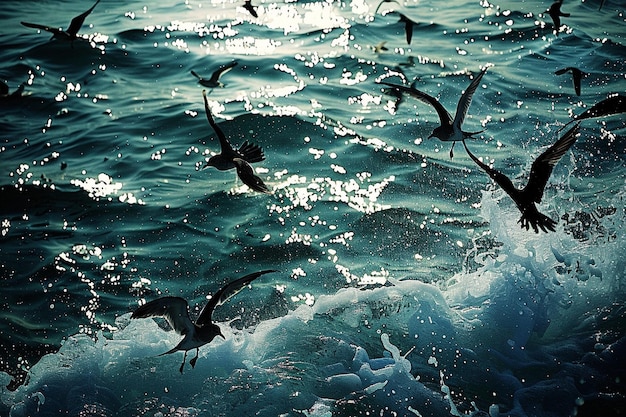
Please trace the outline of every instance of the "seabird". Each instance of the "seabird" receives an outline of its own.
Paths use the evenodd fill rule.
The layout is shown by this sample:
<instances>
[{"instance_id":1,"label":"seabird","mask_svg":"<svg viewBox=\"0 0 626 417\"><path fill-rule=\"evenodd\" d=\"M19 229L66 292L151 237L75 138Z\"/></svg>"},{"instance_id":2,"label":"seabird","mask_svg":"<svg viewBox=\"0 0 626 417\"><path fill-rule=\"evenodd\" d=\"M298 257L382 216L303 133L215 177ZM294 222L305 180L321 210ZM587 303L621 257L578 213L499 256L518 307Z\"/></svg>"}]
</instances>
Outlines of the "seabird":
<instances>
[{"instance_id":1,"label":"seabird","mask_svg":"<svg viewBox=\"0 0 626 417\"><path fill-rule=\"evenodd\" d=\"M472 97L478 86L488 67L485 67L472 81L468 87L461 96L457 105L456 113L453 120L450 114L436 98L414 88L402 85L398 85L382 82L381 83L405 92L409 94L413 97L434 107L440 119L440 125L434 129L429 138L436 137L443 141L452 141L453 143L450 153L450 157L453 157L454 142L464 140L482 132L483 131L471 132L465 132L460 128L465 118L471 103Z\"/></svg>"},{"instance_id":2,"label":"seabird","mask_svg":"<svg viewBox=\"0 0 626 417\"><path fill-rule=\"evenodd\" d=\"M212 166L220 170L226 170L236 168L237 173L242 182L255 191L265 193L270 193L270 191L261 179L253 173L254 171L250 163L259 162L265 160L263 150L258 146L245 141L239 149L235 150L231 145L222 131L215 122L211 115L205 90L203 90L203 95L206 114L209 123L217 135L220 142L221 149L221 153L211 156L203 168Z\"/></svg>"},{"instance_id":3,"label":"seabird","mask_svg":"<svg viewBox=\"0 0 626 417\"><path fill-rule=\"evenodd\" d=\"M539 212L535 203L541 203L545 187L554 167L577 139L579 127L578 123L568 131L556 142L539 156L533 163L527 185L521 189L516 188L508 177L485 164L472 154L463 140L464 147L471 159L481 168L512 198L522 215L518 221L527 231L531 226L536 234L540 228L543 232L555 231L556 222L547 216Z\"/></svg>"},{"instance_id":4,"label":"seabird","mask_svg":"<svg viewBox=\"0 0 626 417\"><path fill-rule=\"evenodd\" d=\"M184 351L184 357L179 370L182 375L188 350L196 348L196 356L190 360L190 365L194 368L198 357L200 347L211 342L217 335L225 339L219 326L213 322L212 317L213 312L216 307L223 304L261 275L277 271L271 270L264 270L252 273L231 282L223 287L214 294L203 308L194 323L190 320L188 302L183 298L170 296L158 298L139 307L131 315L131 319L155 317L164 317L172 329L185 337L173 348L159 356L169 354L179 351Z\"/></svg>"},{"instance_id":5,"label":"seabird","mask_svg":"<svg viewBox=\"0 0 626 417\"><path fill-rule=\"evenodd\" d=\"M212 88L219 87L224 87L224 84L219 81L220 77L225 73L229 71L238 64L236 61L234 61L228 64L220 66L216 71L214 71L209 79L205 79L195 72L196 71L191 70L191 74L198 79L198 83L206 87Z\"/></svg>"},{"instance_id":6,"label":"seabird","mask_svg":"<svg viewBox=\"0 0 626 417\"><path fill-rule=\"evenodd\" d=\"M561 69L555 71L555 75L561 75L571 71L575 91L577 96L580 96L581 90L581 79L587 76L588 74L575 67L569 67Z\"/></svg>"},{"instance_id":7,"label":"seabird","mask_svg":"<svg viewBox=\"0 0 626 417\"><path fill-rule=\"evenodd\" d=\"M244 2L244 6L243 6L253 17L257 18L258 16L258 15L255 8L251 3L251 0L245 0Z\"/></svg>"},{"instance_id":8,"label":"seabird","mask_svg":"<svg viewBox=\"0 0 626 417\"><path fill-rule=\"evenodd\" d=\"M65 31L59 28L55 28L43 25L33 23L23 22L22 20L21 24L27 27L34 28L42 30L47 31L53 34L52 38L57 38L72 41L72 42L77 38L77 34L83 24L86 17L90 14L100 1L101 0L97 0L95 4L89 9L83 13L73 18L69 26Z\"/></svg>"},{"instance_id":9,"label":"seabird","mask_svg":"<svg viewBox=\"0 0 626 417\"><path fill-rule=\"evenodd\" d=\"M565 13L561 12L561 8L563 0L556 0L550 7L547 11L553 21L557 37L561 26L560 18L561 16L565 17L569 17L570 15L569 13Z\"/></svg>"}]
</instances>

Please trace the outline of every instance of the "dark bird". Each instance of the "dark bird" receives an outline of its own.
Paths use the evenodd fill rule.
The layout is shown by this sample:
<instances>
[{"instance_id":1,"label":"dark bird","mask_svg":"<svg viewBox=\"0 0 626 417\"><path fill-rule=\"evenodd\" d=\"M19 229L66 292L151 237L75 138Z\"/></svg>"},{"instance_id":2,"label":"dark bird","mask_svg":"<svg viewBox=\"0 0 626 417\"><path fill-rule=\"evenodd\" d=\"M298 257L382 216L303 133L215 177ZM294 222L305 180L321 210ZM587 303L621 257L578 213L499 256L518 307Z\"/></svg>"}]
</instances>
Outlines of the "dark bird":
<instances>
[{"instance_id":1,"label":"dark bird","mask_svg":"<svg viewBox=\"0 0 626 417\"><path fill-rule=\"evenodd\" d=\"M258 16L258 15L255 8L256 7L251 4L251 0L245 0L244 2L244 6L243 6L253 17L257 18Z\"/></svg>"},{"instance_id":2,"label":"dark bird","mask_svg":"<svg viewBox=\"0 0 626 417\"><path fill-rule=\"evenodd\" d=\"M551 18L553 22L556 33L558 37L558 35L561 24L560 18L561 16L565 17L569 17L571 15L568 13L563 13L561 10L563 0L556 0L550 7L547 11Z\"/></svg>"},{"instance_id":3,"label":"dark bird","mask_svg":"<svg viewBox=\"0 0 626 417\"><path fill-rule=\"evenodd\" d=\"M83 13L73 18L69 26L65 31L61 29L33 23L23 22L22 20L21 24L27 27L34 28L42 30L47 31L53 34L52 38L55 38L72 41L72 42L77 38L77 34L84 22L86 17L90 14L100 1L101 0L97 0L95 4L89 9Z\"/></svg>"},{"instance_id":4,"label":"dark bird","mask_svg":"<svg viewBox=\"0 0 626 417\"><path fill-rule=\"evenodd\" d=\"M225 339L219 326L213 322L212 317L213 312L216 307L223 304L261 275L277 271L271 270L266 270L258 272L252 273L231 282L223 287L215 293L201 311L195 322L190 319L188 302L183 298L170 296L158 298L139 307L131 315L131 319L155 317L164 317L172 329L184 337L175 347L161 355L171 354L177 351L184 351L184 357L179 370L182 375L188 350L196 348L196 356L190 360L190 365L194 368L198 357L200 347L211 342L217 335Z\"/></svg>"},{"instance_id":5,"label":"dark bird","mask_svg":"<svg viewBox=\"0 0 626 417\"><path fill-rule=\"evenodd\" d=\"M472 81L468 87L461 96L457 105L456 113L453 120L450 114L436 98L414 88L401 85L396 85L384 82L381 83L402 91L423 102L431 105L435 108L440 120L440 125L434 129L429 138L436 137L443 141L452 141L453 143L450 153L450 157L453 157L454 142L464 140L482 132L483 131L471 132L466 132L461 129L462 124L465 118L471 103L472 97L478 86L488 67L485 67Z\"/></svg>"},{"instance_id":6,"label":"dark bird","mask_svg":"<svg viewBox=\"0 0 626 417\"><path fill-rule=\"evenodd\" d=\"M195 72L196 71L191 70L191 74L198 79L198 83L206 87L212 88L219 87L224 87L224 84L220 82L220 77L225 73L229 71L238 64L235 60L233 62L221 66L215 71L214 71L209 79L205 79Z\"/></svg>"},{"instance_id":7,"label":"dark bird","mask_svg":"<svg viewBox=\"0 0 626 417\"><path fill-rule=\"evenodd\" d=\"M610 116L615 114L626 113L626 96L617 94L614 94L599 102L579 115L559 129L559 131L563 129L574 121L579 121L590 118L594 118Z\"/></svg>"},{"instance_id":8,"label":"dark bird","mask_svg":"<svg viewBox=\"0 0 626 417\"><path fill-rule=\"evenodd\" d=\"M270 191L261 179L255 175L251 163L263 161L265 157L262 149L258 146L245 141L241 147L237 150L233 148L222 131L215 122L210 112L206 93L203 89L204 104L207 117L209 123L217 135L221 146L221 153L211 156L203 168L212 166L220 170L236 169L238 175L242 182L255 191L265 193L270 193Z\"/></svg>"},{"instance_id":9,"label":"dark bird","mask_svg":"<svg viewBox=\"0 0 626 417\"><path fill-rule=\"evenodd\" d=\"M540 228L543 232L555 231L556 222L538 211L536 204L541 202L545 187L554 167L577 139L579 127L578 123L568 131L556 142L539 156L533 163L527 185L521 189L516 188L508 177L485 164L470 152L463 140L464 147L471 159L481 168L512 198L522 215L518 221L527 231L531 226L536 234Z\"/></svg>"},{"instance_id":10,"label":"dark bird","mask_svg":"<svg viewBox=\"0 0 626 417\"><path fill-rule=\"evenodd\" d=\"M573 83L575 90L577 96L580 96L581 90L581 79L587 76L588 74L575 67L568 67L566 68L560 69L554 72L557 75L561 75L566 73L571 72L573 80Z\"/></svg>"}]
</instances>

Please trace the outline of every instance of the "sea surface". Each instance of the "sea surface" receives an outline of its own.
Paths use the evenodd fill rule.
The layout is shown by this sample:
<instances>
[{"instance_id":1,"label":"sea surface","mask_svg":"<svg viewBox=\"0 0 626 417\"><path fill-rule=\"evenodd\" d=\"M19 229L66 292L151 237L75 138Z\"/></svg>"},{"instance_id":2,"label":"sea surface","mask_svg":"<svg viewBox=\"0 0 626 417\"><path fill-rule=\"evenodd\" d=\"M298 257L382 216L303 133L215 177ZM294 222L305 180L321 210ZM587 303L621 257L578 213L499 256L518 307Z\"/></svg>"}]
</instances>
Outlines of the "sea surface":
<instances>
[{"instance_id":1,"label":"sea surface","mask_svg":"<svg viewBox=\"0 0 626 417\"><path fill-rule=\"evenodd\" d=\"M11 416L575 416L617 416L626 413L626 165L626 122L624 114L582 121L578 140L555 167L538 209L559 223L553 233L520 229L515 203L456 145L450 158L451 143L428 137L440 121L432 106L382 87L379 81L410 85L439 99L453 115L460 96L480 70L488 66L462 128L481 132L465 142L473 153L523 187L533 161L565 132L563 124L613 93L626 93L626 4L620 0L565 0L558 34L547 11L551 1L415 1L378 3L370 1L253 1L256 18L238 1L141 1L101 0L86 19L76 41L51 40L49 33L20 25L22 20L66 29L71 19L94 5L89 1L1 1L0 78L13 93L24 82L23 93L0 101L0 414ZM259 278L214 312L225 337L202 347L194 369L187 362L181 375L182 352L160 356L182 339L160 319L129 319L139 305L165 295L185 297L193 319L219 287L248 273L267 269L278 271ZM252 166L273 193L265 195L248 189L232 170L201 169L209 156L220 151L218 139L205 118L202 89L219 126L234 145L249 141L263 147L266 159ZM234 60L238 64L221 78L224 87L202 87L190 70L208 78L215 69ZM574 66L585 72L580 97L575 94L571 74L555 75L555 70ZM399 12L415 22L410 45Z\"/></svg>"}]
</instances>

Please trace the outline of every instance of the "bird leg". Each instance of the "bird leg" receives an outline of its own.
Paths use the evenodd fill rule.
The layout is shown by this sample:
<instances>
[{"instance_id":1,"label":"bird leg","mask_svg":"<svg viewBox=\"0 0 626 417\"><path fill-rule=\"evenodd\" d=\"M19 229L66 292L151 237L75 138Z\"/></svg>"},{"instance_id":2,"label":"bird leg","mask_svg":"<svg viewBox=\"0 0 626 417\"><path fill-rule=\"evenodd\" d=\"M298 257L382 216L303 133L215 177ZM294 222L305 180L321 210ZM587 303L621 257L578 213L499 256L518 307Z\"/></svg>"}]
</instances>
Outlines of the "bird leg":
<instances>
[{"instance_id":1,"label":"bird leg","mask_svg":"<svg viewBox=\"0 0 626 417\"><path fill-rule=\"evenodd\" d=\"M453 152L454 146L456 142L453 141L452 144L452 146L450 150L450 159L453 159Z\"/></svg>"},{"instance_id":2,"label":"bird leg","mask_svg":"<svg viewBox=\"0 0 626 417\"><path fill-rule=\"evenodd\" d=\"M195 366L195 364L198 358L199 352L199 348L196 348L196 356L190 360L190 364L192 367L193 369Z\"/></svg>"}]
</instances>

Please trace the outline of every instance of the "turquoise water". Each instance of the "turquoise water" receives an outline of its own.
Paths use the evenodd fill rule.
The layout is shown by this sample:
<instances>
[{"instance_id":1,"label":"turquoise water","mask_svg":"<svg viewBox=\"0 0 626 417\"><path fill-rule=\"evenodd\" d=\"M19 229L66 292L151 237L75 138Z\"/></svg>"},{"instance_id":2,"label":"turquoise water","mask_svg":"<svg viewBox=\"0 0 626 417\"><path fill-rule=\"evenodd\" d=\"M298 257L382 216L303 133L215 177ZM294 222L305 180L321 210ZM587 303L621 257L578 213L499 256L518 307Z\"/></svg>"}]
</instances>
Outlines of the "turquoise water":
<instances>
[{"instance_id":1,"label":"turquoise water","mask_svg":"<svg viewBox=\"0 0 626 417\"><path fill-rule=\"evenodd\" d=\"M623 115L582 122L580 138L554 169L539 210L559 222L556 233L536 234L519 228L517 209L457 145L450 160L450 144L427 138L439 120L433 108L406 96L399 104L376 81L405 82L440 99L451 112L473 76L490 64L473 100L463 129L483 132L467 144L474 153L523 185L535 157L557 140L560 126L610 94L626 92L625 5L612 0L564 3L563 29L557 36L545 11L551 2L414 2L385 4L375 16L376 2L256 2L258 18L252 17L238 1L136 3L101 0L80 31L86 37L69 44L19 24L23 20L62 28L92 2L2 2L0 78L14 91L25 81L23 97L1 99L0 175L1 371L0 409L3 415L264 415L423 415L557 416L594 415L603 407L615 415L624 410L624 271L625 123ZM185 297L196 315L208 296L232 279L262 269L275 269L215 311L225 337L201 348L196 368L178 372L182 354L157 356L173 347L181 337L150 320L130 320L130 313L140 304L166 294ZM218 124L234 145L248 140L263 147L267 159L253 166L273 193L265 196L246 189L234 172L200 168L219 144L205 117L201 89L191 69L204 76L234 59L239 64L222 77L224 88L207 89L210 106ZM554 71L571 65L586 72L580 97L575 95L570 75L555 76ZM418 22L409 46L396 9ZM373 50L383 40L387 51Z\"/></svg>"}]
</instances>

